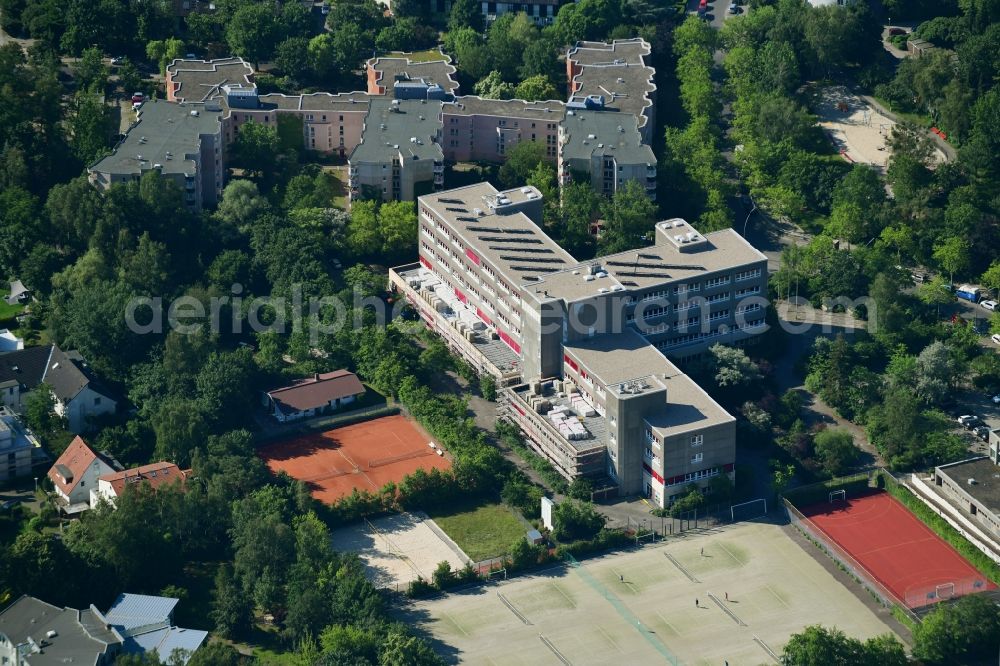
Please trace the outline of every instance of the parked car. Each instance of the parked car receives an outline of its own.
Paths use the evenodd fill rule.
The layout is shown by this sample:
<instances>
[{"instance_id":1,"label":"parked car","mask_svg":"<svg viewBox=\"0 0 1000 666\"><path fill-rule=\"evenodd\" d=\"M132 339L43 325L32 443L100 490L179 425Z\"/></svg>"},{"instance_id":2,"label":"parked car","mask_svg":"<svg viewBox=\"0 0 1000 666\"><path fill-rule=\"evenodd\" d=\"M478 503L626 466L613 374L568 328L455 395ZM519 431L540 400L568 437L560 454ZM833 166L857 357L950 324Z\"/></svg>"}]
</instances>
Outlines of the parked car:
<instances>
[{"instance_id":1,"label":"parked car","mask_svg":"<svg viewBox=\"0 0 1000 666\"><path fill-rule=\"evenodd\" d=\"M123 63L125 59L124 57L120 56L115 56L110 58L110 64L113 65L119 65Z\"/></svg>"},{"instance_id":2,"label":"parked car","mask_svg":"<svg viewBox=\"0 0 1000 666\"><path fill-rule=\"evenodd\" d=\"M980 302L980 305L987 310L992 311L996 311L998 304L998 302L994 300L985 300Z\"/></svg>"},{"instance_id":3,"label":"parked car","mask_svg":"<svg viewBox=\"0 0 1000 666\"><path fill-rule=\"evenodd\" d=\"M978 417L974 415L961 415L956 419L958 423L968 428L977 421L978 421Z\"/></svg>"},{"instance_id":4,"label":"parked car","mask_svg":"<svg viewBox=\"0 0 1000 666\"><path fill-rule=\"evenodd\" d=\"M131 98L132 104L140 104L144 102L145 98L144 93L140 92L134 92Z\"/></svg>"},{"instance_id":5,"label":"parked car","mask_svg":"<svg viewBox=\"0 0 1000 666\"><path fill-rule=\"evenodd\" d=\"M1000 404L1000 394L992 396L992 402L995 404Z\"/></svg>"},{"instance_id":6,"label":"parked car","mask_svg":"<svg viewBox=\"0 0 1000 666\"><path fill-rule=\"evenodd\" d=\"M1000 333L996 334L993 334L991 337L992 342L998 345L1000 345Z\"/></svg>"},{"instance_id":7,"label":"parked car","mask_svg":"<svg viewBox=\"0 0 1000 666\"><path fill-rule=\"evenodd\" d=\"M984 425L985 426L978 426L973 429L973 433L983 441L987 441L989 437L990 428Z\"/></svg>"},{"instance_id":8,"label":"parked car","mask_svg":"<svg viewBox=\"0 0 1000 666\"><path fill-rule=\"evenodd\" d=\"M740 7L734 2L729 5L728 9L728 13L731 14L738 14L740 11Z\"/></svg>"}]
</instances>

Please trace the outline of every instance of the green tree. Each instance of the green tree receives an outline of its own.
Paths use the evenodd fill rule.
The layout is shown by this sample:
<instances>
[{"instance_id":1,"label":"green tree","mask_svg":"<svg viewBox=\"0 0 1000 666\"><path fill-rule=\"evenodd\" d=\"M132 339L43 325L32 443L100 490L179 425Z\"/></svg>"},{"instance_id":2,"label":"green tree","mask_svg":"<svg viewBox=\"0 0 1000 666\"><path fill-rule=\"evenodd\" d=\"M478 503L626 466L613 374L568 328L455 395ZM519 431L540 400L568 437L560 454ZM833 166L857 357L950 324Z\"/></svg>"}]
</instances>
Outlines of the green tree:
<instances>
[{"instance_id":1,"label":"green tree","mask_svg":"<svg viewBox=\"0 0 1000 666\"><path fill-rule=\"evenodd\" d=\"M747 355L742 349L716 344L709 348L711 370L714 374L714 381L720 388L747 387L759 381L761 377L760 369Z\"/></svg>"},{"instance_id":2,"label":"green tree","mask_svg":"<svg viewBox=\"0 0 1000 666\"><path fill-rule=\"evenodd\" d=\"M995 659L1000 647L1000 608L984 595L967 595L952 604L939 604L914 631L915 643L913 653L915 657L928 664L984 663L988 660Z\"/></svg>"},{"instance_id":3,"label":"green tree","mask_svg":"<svg viewBox=\"0 0 1000 666\"><path fill-rule=\"evenodd\" d=\"M281 42L276 48L275 63L284 75L300 81L305 79L311 74L311 66L309 50L310 39L303 37L291 37Z\"/></svg>"},{"instance_id":4,"label":"green tree","mask_svg":"<svg viewBox=\"0 0 1000 666\"><path fill-rule=\"evenodd\" d=\"M831 476L837 476L843 473L855 463L858 457L859 451L855 445L851 433L845 430L830 428L825 428L816 434L813 440L815 453L825 472Z\"/></svg>"},{"instance_id":5,"label":"green tree","mask_svg":"<svg viewBox=\"0 0 1000 666\"><path fill-rule=\"evenodd\" d=\"M592 504L567 498L555 507L553 514L554 536L561 541L569 541L592 538L604 527L606 519L603 515L597 512Z\"/></svg>"},{"instance_id":6,"label":"green tree","mask_svg":"<svg viewBox=\"0 0 1000 666\"><path fill-rule=\"evenodd\" d=\"M501 73L497 70L493 70L475 84L474 90L477 95L486 99L509 99L515 96L515 86L504 81Z\"/></svg>"},{"instance_id":7,"label":"green tree","mask_svg":"<svg viewBox=\"0 0 1000 666\"><path fill-rule=\"evenodd\" d=\"M965 237L954 236L944 239L935 245L933 253L934 259L938 261L942 267L950 273L950 281L954 282L954 274L967 270L970 264L970 243Z\"/></svg>"},{"instance_id":8,"label":"green tree","mask_svg":"<svg viewBox=\"0 0 1000 666\"><path fill-rule=\"evenodd\" d=\"M540 100L550 100L557 99L558 93L556 89L547 76L541 75L536 75L523 79L517 86L514 93L515 98L531 101Z\"/></svg>"},{"instance_id":9,"label":"green tree","mask_svg":"<svg viewBox=\"0 0 1000 666\"><path fill-rule=\"evenodd\" d=\"M247 597L240 588L230 565L224 563L218 568L215 578L215 584L212 603L211 617L215 624L215 631L220 635L227 638L237 638L248 632L251 626L251 614L252 608Z\"/></svg>"},{"instance_id":10,"label":"green tree","mask_svg":"<svg viewBox=\"0 0 1000 666\"><path fill-rule=\"evenodd\" d=\"M161 75L165 74L167 65L175 59L183 58L185 53L185 43L179 39L172 38L161 40L154 40L147 43L146 48L146 54L150 61L157 62Z\"/></svg>"},{"instance_id":11,"label":"green tree","mask_svg":"<svg viewBox=\"0 0 1000 666\"><path fill-rule=\"evenodd\" d=\"M989 267L980 277L980 281L985 287L993 292L994 299L1000 299L1000 261L993 261Z\"/></svg>"},{"instance_id":12,"label":"green tree","mask_svg":"<svg viewBox=\"0 0 1000 666\"><path fill-rule=\"evenodd\" d=\"M481 32L483 28L483 17L480 3L473 0L455 0L452 5L448 21L448 31L455 31L464 28L468 28L476 31Z\"/></svg>"},{"instance_id":13,"label":"green tree","mask_svg":"<svg viewBox=\"0 0 1000 666\"><path fill-rule=\"evenodd\" d=\"M225 35L226 42L233 54L243 57L252 62L259 68L259 63L273 54L281 33L273 5L263 3L259 4L243 4L226 24Z\"/></svg>"},{"instance_id":14,"label":"green tree","mask_svg":"<svg viewBox=\"0 0 1000 666\"><path fill-rule=\"evenodd\" d=\"M610 254L643 246L652 232L656 206L650 199L643 185L635 180L630 180L615 192L611 199L602 203L602 211L605 222L605 229L599 240L599 249L602 254Z\"/></svg>"},{"instance_id":15,"label":"green tree","mask_svg":"<svg viewBox=\"0 0 1000 666\"><path fill-rule=\"evenodd\" d=\"M75 75L80 82L82 88L92 90L102 95L107 85L109 72L103 61L103 54L99 48L91 47L84 50L81 57L74 70Z\"/></svg>"},{"instance_id":16,"label":"green tree","mask_svg":"<svg viewBox=\"0 0 1000 666\"><path fill-rule=\"evenodd\" d=\"M279 151L280 143L276 128L253 122L249 122L240 126L238 133L231 149L232 164L261 177L273 172L276 164L276 157Z\"/></svg>"},{"instance_id":17,"label":"green tree","mask_svg":"<svg viewBox=\"0 0 1000 666\"><path fill-rule=\"evenodd\" d=\"M817 625L807 626L802 632L792 636L784 649L782 656L783 663L794 664L798 666L902 666L908 663L903 645L891 635L876 636L863 642L847 636L838 629L830 629Z\"/></svg>"},{"instance_id":18,"label":"green tree","mask_svg":"<svg viewBox=\"0 0 1000 666\"><path fill-rule=\"evenodd\" d=\"M64 427L63 420L55 413L56 399L54 393L48 384L42 383L29 393L25 401L24 415L27 423L33 430L45 436Z\"/></svg>"},{"instance_id":19,"label":"green tree","mask_svg":"<svg viewBox=\"0 0 1000 666\"><path fill-rule=\"evenodd\" d=\"M505 188L514 188L527 182L537 167L545 161L545 146L539 142L527 140L523 140L507 151L507 159L500 169L499 174L500 181Z\"/></svg>"},{"instance_id":20,"label":"green tree","mask_svg":"<svg viewBox=\"0 0 1000 666\"><path fill-rule=\"evenodd\" d=\"M73 114L70 119L71 137L70 143L76 156L86 164L91 164L98 158L110 153L109 143L112 127L111 115L109 109L98 95L86 92L78 92L74 98L73 107Z\"/></svg>"},{"instance_id":21,"label":"green tree","mask_svg":"<svg viewBox=\"0 0 1000 666\"><path fill-rule=\"evenodd\" d=\"M771 485L775 493L780 496L787 487L788 487L795 475L795 469L794 465L788 464L783 464L776 460L770 460L769 464L772 472Z\"/></svg>"}]
</instances>

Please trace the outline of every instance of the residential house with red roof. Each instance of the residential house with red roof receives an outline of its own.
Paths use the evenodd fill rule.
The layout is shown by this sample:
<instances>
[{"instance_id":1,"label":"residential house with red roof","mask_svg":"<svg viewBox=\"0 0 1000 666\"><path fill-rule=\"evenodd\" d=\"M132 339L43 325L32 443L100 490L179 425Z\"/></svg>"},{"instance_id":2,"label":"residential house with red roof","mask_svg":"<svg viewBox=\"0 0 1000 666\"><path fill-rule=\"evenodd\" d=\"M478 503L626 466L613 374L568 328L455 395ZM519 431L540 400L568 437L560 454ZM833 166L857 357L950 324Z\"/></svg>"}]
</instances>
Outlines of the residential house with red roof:
<instances>
[{"instance_id":1,"label":"residential house with red roof","mask_svg":"<svg viewBox=\"0 0 1000 666\"><path fill-rule=\"evenodd\" d=\"M191 470L182 470L174 463L162 461L100 476L98 480L97 486L90 489L90 505L93 509L103 500L114 504L116 499L122 495L127 487L143 484L155 489L173 484L184 484Z\"/></svg>"},{"instance_id":2,"label":"residential house with red roof","mask_svg":"<svg viewBox=\"0 0 1000 666\"><path fill-rule=\"evenodd\" d=\"M265 394L265 402L269 407L274 418L281 422L291 421L313 416L325 410L335 410L352 403L365 392L365 387L354 373L343 369L327 373L320 373L287 386L270 391Z\"/></svg>"},{"instance_id":3,"label":"residential house with red roof","mask_svg":"<svg viewBox=\"0 0 1000 666\"><path fill-rule=\"evenodd\" d=\"M78 513L90 508L90 490L98 487L99 478L116 472L119 468L114 460L93 450L81 437L77 436L58 459L48 473L48 478L52 481L56 493L61 501L63 511L67 513Z\"/></svg>"}]
</instances>

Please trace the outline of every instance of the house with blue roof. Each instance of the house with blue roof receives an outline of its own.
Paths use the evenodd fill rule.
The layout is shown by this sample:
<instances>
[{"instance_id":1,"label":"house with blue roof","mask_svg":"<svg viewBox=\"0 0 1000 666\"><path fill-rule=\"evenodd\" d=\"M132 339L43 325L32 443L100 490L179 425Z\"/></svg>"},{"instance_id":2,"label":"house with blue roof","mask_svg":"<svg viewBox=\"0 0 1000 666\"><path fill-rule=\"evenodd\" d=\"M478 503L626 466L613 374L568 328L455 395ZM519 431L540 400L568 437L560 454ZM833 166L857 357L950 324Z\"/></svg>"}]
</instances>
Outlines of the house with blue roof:
<instances>
[{"instance_id":1,"label":"house with blue roof","mask_svg":"<svg viewBox=\"0 0 1000 666\"><path fill-rule=\"evenodd\" d=\"M109 625L114 628L123 639L122 651L131 654L145 653L155 650L161 661L165 663L176 654L184 665L206 639L209 632L178 627L173 624L173 612L179 600L175 598L126 593L119 596L105 615Z\"/></svg>"}]
</instances>

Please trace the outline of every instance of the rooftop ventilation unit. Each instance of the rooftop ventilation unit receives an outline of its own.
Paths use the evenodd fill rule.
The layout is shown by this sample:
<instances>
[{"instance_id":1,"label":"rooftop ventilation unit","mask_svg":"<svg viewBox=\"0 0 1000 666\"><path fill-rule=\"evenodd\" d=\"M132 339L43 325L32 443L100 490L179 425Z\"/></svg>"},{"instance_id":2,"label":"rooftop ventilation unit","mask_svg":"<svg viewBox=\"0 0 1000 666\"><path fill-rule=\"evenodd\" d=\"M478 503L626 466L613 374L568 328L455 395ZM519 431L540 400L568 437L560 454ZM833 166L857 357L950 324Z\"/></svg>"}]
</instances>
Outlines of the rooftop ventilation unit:
<instances>
[{"instance_id":1,"label":"rooftop ventilation unit","mask_svg":"<svg viewBox=\"0 0 1000 666\"><path fill-rule=\"evenodd\" d=\"M195 109L193 109L190 111L190 115L195 117L199 116L199 111Z\"/></svg>"},{"instance_id":2,"label":"rooftop ventilation unit","mask_svg":"<svg viewBox=\"0 0 1000 666\"><path fill-rule=\"evenodd\" d=\"M596 139L596 135L594 134L588 134L587 137L590 140L594 140Z\"/></svg>"}]
</instances>

